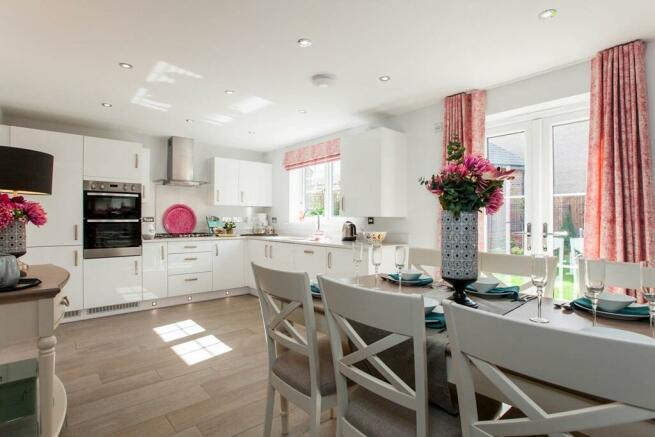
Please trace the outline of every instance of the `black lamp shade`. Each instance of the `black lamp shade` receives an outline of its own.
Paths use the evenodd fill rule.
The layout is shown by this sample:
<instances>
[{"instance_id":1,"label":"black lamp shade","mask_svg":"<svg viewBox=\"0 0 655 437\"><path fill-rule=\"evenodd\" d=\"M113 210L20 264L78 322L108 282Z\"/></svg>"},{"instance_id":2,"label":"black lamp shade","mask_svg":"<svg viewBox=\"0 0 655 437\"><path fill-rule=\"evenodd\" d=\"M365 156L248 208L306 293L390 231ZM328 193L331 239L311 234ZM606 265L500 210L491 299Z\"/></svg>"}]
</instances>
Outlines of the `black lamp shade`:
<instances>
[{"instance_id":1,"label":"black lamp shade","mask_svg":"<svg viewBox=\"0 0 655 437\"><path fill-rule=\"evenodd\" d=\"M54 158L52 155L32 150L5 146L0 146L0 192L15 192L21 194L52 194L52 179Z\"/></svg>"}]
</instances>

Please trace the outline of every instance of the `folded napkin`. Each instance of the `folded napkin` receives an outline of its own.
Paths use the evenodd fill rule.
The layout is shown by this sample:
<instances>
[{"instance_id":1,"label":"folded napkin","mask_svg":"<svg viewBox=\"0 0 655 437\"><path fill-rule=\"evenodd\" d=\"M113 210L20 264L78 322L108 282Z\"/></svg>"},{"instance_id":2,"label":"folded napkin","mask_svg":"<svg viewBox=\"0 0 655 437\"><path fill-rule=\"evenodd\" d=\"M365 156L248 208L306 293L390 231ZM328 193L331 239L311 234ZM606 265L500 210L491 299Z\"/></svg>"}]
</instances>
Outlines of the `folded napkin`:
<instances>
[{"instance_id":1,"label":"folded napkin","mask_svg":"<svg viewBox=\"0 0 655 437\"><path fill-rule=\"evenodd\" d=\"M425 322L427 328L436 329L440 329L445 328L446 324L445 319L445 315L442 313L431 312L425 316Z\"/></svg>"},{"instance_id":2,"label":"folded napkin","mask_svg":"<svg viewBox=\"0 0 655 437\"><path fill-rule=\"evenodd\" d=\"M312 282L310 284L310 290L311 292L316 294L320 294L321 291L319 287L318 283Z\"/></svg>"},{"instance_id":3,"label":"folded napkin","mask_svg":"<svg viewBox=\"0 0 655 437\"><path fill-rule=\"evenodd\" d=\"M410 281L405 280L401 281L412 285L417 285L422 286L430 284L434 281L432 277L428 276L421 276L419 279L411 281ZM400 276L396 273L391 273L393 274L388 274L389 277L395 281L399 281Z\"/></svg>"},{"instance_id":4,"label":"folded napkin","mask_svg":"<svg viewBox=\"0 0 655 437\"><path fill-rule=\"evenodd\" d=\"M615 313L616 314L628 315L641 316L649 316L649 310L647 305L640 305L642 306L626 307ZM582 297L573 301L576 305L592 310L592 305L591 300L586 297Z\"/></svg>"},{"instance_id":5,"label":"folded napkin","mask_svg":"<svg viewBox=\"0 0 655 437\"><path fill-rule=\"evenodd\" d=\"M519 296L520 286L513 286L501 287L499 286L497 287L486 292L486 293L491 294L502 293L506 293L511 292L512 294L507 296L514 298L512 300L518 300ZM466 290L475 292L477 291L472 283L466 287Z\"/></svg>"}]
</instances>

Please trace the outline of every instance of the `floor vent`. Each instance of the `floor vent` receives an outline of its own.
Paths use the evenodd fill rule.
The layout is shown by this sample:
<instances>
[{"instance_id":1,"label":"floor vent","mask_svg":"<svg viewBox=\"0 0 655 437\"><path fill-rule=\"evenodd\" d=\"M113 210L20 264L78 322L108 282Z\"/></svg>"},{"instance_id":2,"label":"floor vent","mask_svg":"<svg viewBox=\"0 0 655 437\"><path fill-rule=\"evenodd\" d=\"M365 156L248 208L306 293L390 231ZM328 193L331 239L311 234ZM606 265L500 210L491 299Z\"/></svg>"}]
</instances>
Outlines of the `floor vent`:
<instances>
[{"instance_id":1,"label":"floor vent","mask_svg":"<svg viewBox=\"0 0 655 437\"><path fill-rule=\"evenodd\" d=\"M139 306L139 302L133 302L129 303L112 305L101 307L91 308L87 310L89 314L94 314L98 313L114 311L127 309L131 308L135 308Z\"/></svg>"},{"instance_id":2,"label":"floor vent","mask_svg":"<svg viewBox=\"0 0 655 437\"><path fill-rule=\"evenodd\" d=\"M82 311L78 310L74 310L76 311L66 311L64 314L64 318L76 317L80 315Z\"/></svg>"}]
</instances>

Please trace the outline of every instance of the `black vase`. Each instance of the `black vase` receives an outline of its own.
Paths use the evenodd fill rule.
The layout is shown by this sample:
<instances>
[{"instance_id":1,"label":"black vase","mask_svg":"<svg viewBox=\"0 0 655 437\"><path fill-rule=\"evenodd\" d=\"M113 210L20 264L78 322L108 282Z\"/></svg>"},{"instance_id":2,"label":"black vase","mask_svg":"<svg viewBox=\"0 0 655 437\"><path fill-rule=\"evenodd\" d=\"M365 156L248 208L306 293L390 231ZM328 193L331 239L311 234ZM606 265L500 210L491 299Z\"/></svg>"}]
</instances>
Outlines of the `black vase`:
<instances>
[{"instance_id":1,"label":"black vase","mask_svg":"<svg viewBox=\"0 0 655 437\"><path fill-rule=\"evenodd\" d=\"M444 280L452 285L455 290L452 299L457 303L475 308L479 306L467 296L465 290L466 286L476 281L478 276L478 221L477 212L462 212L457 216L449 211L444 211L442 218L442 258L441 275Z\"/></svg>"}]
</instances>

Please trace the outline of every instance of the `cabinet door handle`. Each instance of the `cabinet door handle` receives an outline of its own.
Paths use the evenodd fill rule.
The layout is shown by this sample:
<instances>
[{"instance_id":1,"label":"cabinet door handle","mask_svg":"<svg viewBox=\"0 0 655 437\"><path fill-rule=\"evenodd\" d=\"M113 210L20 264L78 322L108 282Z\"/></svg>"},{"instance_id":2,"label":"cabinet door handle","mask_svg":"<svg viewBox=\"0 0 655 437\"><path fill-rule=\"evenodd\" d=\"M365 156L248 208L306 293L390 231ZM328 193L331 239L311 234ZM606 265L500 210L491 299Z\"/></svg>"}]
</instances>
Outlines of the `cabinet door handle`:
<instances>
[{"instance_id":1,"label":"cabinet door handle","mask_svg":"<svg viewBox=\"0 0 655 437\"><path fill-rule=\"evenodd\" d=\"M139 169L139 155L137 152L135 155L135 160L134 164L135 168Z\"/></svg>"},{"instance_id":2,"label":"cabinet door handle","mask_svg":"<svg viewBox=\"0 0 655 437\"><path fill-rule=\"evenodd\" d=\"M273 247L271 244L269 247L269 256L272 260L273 256L273 252L272 251Z\"/></svg>"},{"instance_id":3,"label":"cabinet door handle","mask_svg":"<svg viewBox=\"0 0 655 437\"><path fill-rule=\"evenodd\" d=\"M217 257L219 255L219 251L218 244L216 244L215 247L215 253Z\"/></svg>"},{"instance_id":4,"label":"cabinet door handle","mask_svg":"<svg viewBox=\"0 0 655 437\"><path fill-rule=\"evenodd\" d=\"M134 263L134 270L135 268L134 272L137 277L139 275L138 268L138 261L135 260Z\"/></svg>"},{"instance_id":5,"label":"cabinet door handle","mask_svg":"<svg viewBox=\"0 0 655 437\"><path fill-rule=\"evenodd\" d=\"M199 279L197 278L186 278L185 281L187 282L196 281Z\"/></svg>"},{"instance_id":6,"label":"cabinet door handle","mask_svg":"<svg viewBox=\"0 0 655 437\"><path fill-rule=\"evenodd\" d=\"M310 254L313 255L314 253L314 251L312 250L304 250L305 255L306 254Z\"/></svg>"},{"instance_id":7,"label":"cabinet door handle","mask_svg":"<svg viewBox=\"0 0 655 437\"><path fill-rule=\"evenodd\" d=\"M216 199L215 197L216 202L220 202L220 191L218 188L216 191Z\"/></svg>"},{"instance_id":8,"label":"cabinet door handle","mask_svg":"<svg viewBox=\"0 0 655 437\"><path fill-rule=\"evenodd\" d=\"M265 245L264 250L265 254L265 258L268 258L268 245Z\"/></svg>"},{"instance_id":9,"label":"cabinet door handle","mask_svg":"<svg viewBox=\"0 0 655 437\"><path fill-rule=\"evenodd\" d=\"M79 262L79 259L78 250L74 250L74 266L78 266Z\"/></svg>"},{"instance_id":10,"label":"cabinet door handle","mask_svg":"<svg viewBox=\"0 0 655 437\"><path fill-rule=\"evenodd\" d=\"M340 208L340 212L343 212L345 209L344 204L345 206L345 201L343 195L341 198L340 205L341 203Z\"/></svg>"},{"instance_id":11,"label":"cabinet door handle","mask_svg":"<svg viewBox=\"0 0 655 437\"><path fill-rule=\"evenodd\" d=\"M332 252L328 252L327 263L328 261L328 269L331 269L332 267Z\"/></svg>"},{"instance_id":12,"label":"cabinet door handle","mask_svg":"<svg viewBox=\"0 0 655 437\"><path fill-rule=\"evenodd\" d=\"M183 247L186 249L193 249L197 248L197 246L193 245L188 245Z\"/></svg>"},{"instance_id":13,"label":"cabinet door handle","mask_svg":"<svg viewBox=\"0 0 655 437\"><path fill-rule=\"evenodd\" d=\"M187 257L183 259L186 261L194 261L199 259L196 257Z\"/></svg>"},{"instance_id":14,"label":"cabinet door handle","mask_svg":"<svg viewBox=\"0 0 655 437\"><path fill-rule=\"evenodd\" d=\"M60 304L66 307L68 307L70 306L70 302L68 298L68 296L64 296L60 302Z\"/></svg>"},{"instance_id":15,"label":"cabinet door handle","mask_svg":"<svg viewBox=\"0 0 655 437\"><path fill-rule=\"evenodd\" d=\"M165 248L163 244L161 246L161 259L164 260L165 260Z\"/></svg>"},{"instance_id":16,"label":"cabinet door handle","mask_svg":"<svg viewBox=\"0 0 655 437\"><path fill-rule=\"evenodd\" d=\"M245 192L241 191L241 203L244 203L244 193Z\"/></svg>"},{"instance_id":17,"label":"cabinet door handle","mask_svg":"<svg viewBox=\"0 0 655 437\"><path fill-rule=\"evenodd\" d=\"M79 238L79 225L75 224L74 227L74 239L76 242Z\"/></svg>"}]
</instances>

